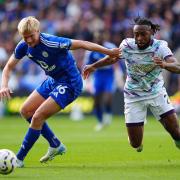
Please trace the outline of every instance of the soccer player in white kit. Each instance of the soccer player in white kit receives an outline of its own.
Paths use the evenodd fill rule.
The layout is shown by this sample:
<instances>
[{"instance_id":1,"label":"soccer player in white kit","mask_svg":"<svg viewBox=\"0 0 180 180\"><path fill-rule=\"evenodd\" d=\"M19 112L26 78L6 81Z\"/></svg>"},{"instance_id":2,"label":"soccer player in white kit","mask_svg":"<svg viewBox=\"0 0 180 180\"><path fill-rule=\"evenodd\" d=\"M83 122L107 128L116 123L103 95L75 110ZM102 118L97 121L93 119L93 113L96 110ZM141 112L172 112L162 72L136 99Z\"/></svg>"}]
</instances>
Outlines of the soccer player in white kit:
<instances>
[{"instance_id":1,"label":"soccer player in white kit","mask_svg":"<svg viewBox=\"0 0 180 180\"><path fill-rule=\"evenodd\" d=\"M180 128L177 116L172 105L169 100L164 84L162 73L162 68L176 73L180 73L180 66L170 50L166 41L153 38L153 36L161 27L157 24L153 24L149 19L139 17L134 20L135 23L133 28L134 38L130 38L124 39L120 45L120 47L122 50L122 59L126 59L125 60L127 71L127 77L124 89L125 109L125 118L128 134L128 138L131 145L134 148L139 152L143 150L143 139L144 123L146 120L147 113L147 109L150 109L152 113L153 113L157 120L159 120L164 127L170 134L174 141L177 147L180 148ZM114 63L119 60L115 58L110 60L108 57L106 57L92 64L85 67L83 73L84 78L87 78L91 72L103 66L109 65Z\"/></svg>"}]
</instances>

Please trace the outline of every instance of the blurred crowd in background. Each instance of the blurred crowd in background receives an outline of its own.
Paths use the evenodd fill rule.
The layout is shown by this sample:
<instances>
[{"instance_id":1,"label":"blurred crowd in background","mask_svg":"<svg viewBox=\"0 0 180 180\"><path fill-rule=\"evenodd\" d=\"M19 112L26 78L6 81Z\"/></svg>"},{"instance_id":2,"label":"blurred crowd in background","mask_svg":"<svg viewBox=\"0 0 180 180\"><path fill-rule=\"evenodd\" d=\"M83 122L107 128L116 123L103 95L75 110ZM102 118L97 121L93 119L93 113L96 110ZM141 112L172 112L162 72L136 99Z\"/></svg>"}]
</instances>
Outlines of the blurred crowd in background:
<instances>
[{"instance_id":1,"label":"blurred crowd in background","mask_svg":"<svg viewBox=\"0 0 180 180\"><path fill-rule=\"evenodd\" d=\"M168 41L169 45L177 59L180 61L180 0L102 0L38 0L40 1L32 0L0 0L0 73L1 73L5 63L13 51L16 44L20 41L20 37L17 31L17 25L21 18L32 15L39 19L41 23L41 31L52 34L66 37L74 39L79 39L93 41L93 34L98 31L103 31L106 35L107 40L118 46L124 37L133 37L132 31L133 19L138 16L148 17L155 23L159 24L161 26L161 30L156 34L156 38ZM23 61L18 65L16 72L16 76L12 76L10 84L13 90L22 93L29 93L42 81L45 76L39 68L25 57ZM164 75L165 77L167 90L170 96L180 91L180 79L179 75L166 72ZM83 67L86 53L82 50L79 50L74 53L79 69Z\"/></svg>"}]
</instances>

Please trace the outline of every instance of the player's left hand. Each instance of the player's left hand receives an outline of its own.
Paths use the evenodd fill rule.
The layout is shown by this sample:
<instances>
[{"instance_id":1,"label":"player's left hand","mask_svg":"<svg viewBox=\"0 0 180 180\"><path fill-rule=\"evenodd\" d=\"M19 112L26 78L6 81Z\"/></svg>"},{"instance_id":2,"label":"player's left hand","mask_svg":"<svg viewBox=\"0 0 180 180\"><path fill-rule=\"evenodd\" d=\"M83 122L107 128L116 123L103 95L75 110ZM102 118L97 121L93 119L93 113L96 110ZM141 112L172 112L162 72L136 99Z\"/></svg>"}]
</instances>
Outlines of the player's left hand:
<instances>
[{"instance_id":1,"label":"player's left hand","mask_svg":"<svg viewBox=\"0 0 180 180\"><path fill-rule=\"evenodd\" d=\"M156 65L162 67L160 68L165 68L165 64L167 63L160 58L158 57L153 57L153 60Z\"/></svg>"},{"instance_id":2,"label":"player's left hand","mask_svg":"<svg viewBox=\"0 0 180 180\"><path fill-rule=\"evenodd\" d=\"M2 87L0 90L0 101L5 102L10 99L11 99L11 94L13 93L12 90L8 87Z\"/></svg>"},{"instance_id":3,"label":"player's left hand","mask_svg":"<svg viewBox=\"0 0 180 180\"><path fill-rule=\"evenodd\" d=\"M86 65L83 69L82 75L84 80L88 78L91 73L95 71L95 68L91 65Z\"/></svg>"}]
</instances>

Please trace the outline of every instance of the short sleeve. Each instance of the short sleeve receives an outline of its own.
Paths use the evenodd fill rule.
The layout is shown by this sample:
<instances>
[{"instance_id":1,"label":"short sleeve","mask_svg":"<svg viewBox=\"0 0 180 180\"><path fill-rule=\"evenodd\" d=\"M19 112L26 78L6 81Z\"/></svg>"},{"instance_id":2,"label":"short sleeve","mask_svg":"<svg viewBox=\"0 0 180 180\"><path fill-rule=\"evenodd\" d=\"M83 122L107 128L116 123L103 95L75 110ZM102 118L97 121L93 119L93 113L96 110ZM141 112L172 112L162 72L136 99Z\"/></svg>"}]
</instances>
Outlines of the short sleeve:
<instances>
[{"instance_id":1,"label":"short sleeve","mask_svg":"<svg viewBox=\"0 0 180 180\"><path fill-rule=\"evenodd\" d=\"M119 48L121 48L123 50L127 44L126 40L125 39L120 43Z\"/></svg>"},{"instance_id":2,"label":"short sleeve","mask_svg":"<svg viewBox=\"0 0 180 180\"><path fill-rule=\"evenodd\" d=\"M166 41L162 40L160 45L159 48L158 53L161 58L165 59L169 56L172 56L173 54L169 47L168 48L168 43Z\"/></svg>"},{"instance_id":3,"label":"short sleeve","mask_svg":"<svg viewBox=\"0 0 180 180\"><path fill-rule=\"evenodd\" d=\"M127 39L125 39L120 43L119 47L122 51L122 55L120 59L124 59L125 55L125 50L126 50L128 46L127 43Z\"/></svg>"},{"instance_id":4,"label":"short sleeve","mask_svg":"<svg viewBox=\"0 0 180 180\"><path fill-rule=\"evenodd\" d=\"M64 49L69 50L71 46L72 42L71 43L71 39L67 38L59 37L59 45L60 49Z\"/></svg>"},{"instance_id":5,"label":"short sleeve","mask_svg":"<svg viewBox=\"0 0 180 180\"><path fill-rule=\"evenodd\" d=\"M19 42L16 47L14 51L14 57L19 60L23 58L26 54L27 50L28 47L26 43L22 40L22 41Z\"/></svg>"}]
</instances>

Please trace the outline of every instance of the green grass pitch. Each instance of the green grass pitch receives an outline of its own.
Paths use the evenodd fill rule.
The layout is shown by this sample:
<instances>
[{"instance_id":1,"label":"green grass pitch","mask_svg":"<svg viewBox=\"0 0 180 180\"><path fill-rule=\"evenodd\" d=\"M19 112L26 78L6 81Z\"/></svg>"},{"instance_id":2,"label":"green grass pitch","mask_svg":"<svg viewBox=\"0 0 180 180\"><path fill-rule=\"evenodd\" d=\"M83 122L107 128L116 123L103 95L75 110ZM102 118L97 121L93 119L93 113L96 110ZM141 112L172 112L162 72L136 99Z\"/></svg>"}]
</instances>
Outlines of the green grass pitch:
<instances>
[{"instance_id":1,"label":"green grass pitch","mask_svg":"<svg viewBox=\"0 0 180 180\"><path fill-rule=\"evenodd\" d=\"M41 137L30 152L25 160L25 168L17 169L10 175L0 175L0 179L4 180L8 179L15 180L25 180L29 179L34 180L104 180L127 180L125 179L134 180L148 180L163 179L176 180L180 179L180 150L176 148L171 138L159 123L153 118L149 117L148 122L145 126L144 139L144 150L140 154L128 145L126 128L124 122L124 117L114 117L113 124L100 132L94 132L93 128L97 122L93 116L87 116L84 120L77 122L71 121L68 116L63 116L59 115L48 120L50 125L56 134L68 148L66 155L58 156L52 161L47 164L40 164L39 159L47 151L48 143ZM19 148L28 127L28 125L24 120L19 117L13 116L15 117L5 117L0 120L0 149L4 148L13 150L16 154Z\"/></svg>"}]
</instances>

